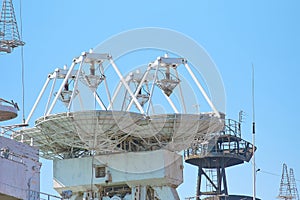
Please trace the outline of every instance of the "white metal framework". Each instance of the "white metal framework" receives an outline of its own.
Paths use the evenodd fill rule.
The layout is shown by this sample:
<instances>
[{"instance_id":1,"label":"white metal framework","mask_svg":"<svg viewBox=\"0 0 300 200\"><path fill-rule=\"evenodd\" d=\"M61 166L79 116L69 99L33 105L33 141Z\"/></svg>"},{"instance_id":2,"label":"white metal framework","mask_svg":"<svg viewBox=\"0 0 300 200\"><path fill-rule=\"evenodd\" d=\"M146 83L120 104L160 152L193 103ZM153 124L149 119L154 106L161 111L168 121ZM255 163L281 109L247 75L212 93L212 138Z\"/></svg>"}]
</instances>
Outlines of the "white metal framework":
<instances>
[{"instance_id":1,"label":"white metal framework","mask_svg":"<svg viewBox=\"0 0 300 200\"><path fill-rule=\"evenodd\" d=\"M35 121L35 126L31 128L25 128L16 133L12 137L30 143L39 148L41 156L48 159L53 159L54 187L63 197L73 200L79 199L124 200L150 200L154 199L169 200L180 200L175 188L183 182L183 175L182 156L177 153L189 147L193 140L203 141L208 139L212 133L218 133L223 129L224 121L205 91L196 75L189 66L186 59L180 58L159 57L144 68L132 71L124 76L110 55L105 53L97 53L89 51L74 59L70 67L57 68L53 73L49 74L45 83L25 122L29 123L40 103L45 101L44 114ZM192 90L184 85L189 78L197 89L197 95L202 95L212 111L207 113L191 112L191 98L194 94ZM185 79L178 70L181 66L189 77ZM48 97L44 94L49 93Z\"/></svg>"},{"instance_id":2,"label":"white metal framework","mask_svg":"<svg viewBox=\"0 0 300 200\"><path fill-rule=\"evenodd\" d=\"M66 106L68 112L72 111L72 105L77 97L82 101L86 101L80 92L84 87L92 93L95 101L102 110L116 110L114 106L117 98L120 93L120 88L125 87L125 95L122 97L124 102L120 108L118 106L117 110L126 111L133 111L132 105L136 106L139 113L149 116L149 110L155 97L153 97L153 92L155 88L159 88L163 93L167 101L170 105L175 113L179 113L179 109L175 106L174 101L170 96L176 86L179 88L180 97L183 104L183 114L187 113L184 103L184 98L188 98L183 95L181 87L181 81L176 68L181 65L185 67L201 93L211 108L217 118L221 116L217 110L193 72L187 62L185 58L177 58L159 57L154 62L150 63L144 72L136 71L130 73L124 77L110 55L108 54L90 53L84 52L81 56L74 59L70 67L58 68L51 74L49 74L45 83L26 121L28 123L47 88L50 81L53 81L45 110L44 116L50 115L58 100L62 101ZM111 92L111 88L107 82L113 83L117 81L115 76L110 74L108 78L104 72L104 65L107 61L114 70L120 81L114 93ZM84 106L84 102L80 102L80 108L73 107L73 111L84 110L88 110ZM60 85L57 92L55 86L60 80ZM100 84L104 85L104 89L100 90ZM84 86L79 86L80 83Z\"/></svg>"},{"instance_id":3,"label":"white metal framework","mask_svg":"<svg viewBox=\"0 0 300 200\"><path fill-rule=\"evenodd\" d=\"M186 148L195 137L204 140L208 133L219 132L223 127L223 122L220 118L220 114L215 107L188 64L186 59L180 58L159 57L148 65L144 71L131 71L127 76L123 76L110 54L91 52L83 52L82 55L74 59L70 67L58 68L52 73L48 75L47 79L25 123L27 124L48 90L49 94L45 108L44 115L37 120L33 128L21 130L17 136L27 139L34 138L34 144L40 148L43 156L49 158L58 157L62 158L71 157L77 157L95 150L98 154L112 152L137 151L146 151L164 148L173 151L180 151ZM185 102L188 97L183 94L182 81L177 70L179 66L184 67L210 107L213 112L209 113L188 113ZM166 114L155 113L153 105L155 101L162 101L162 99L155 99L154 90L161 91L168 105L172 108L173 112ZM116 80L120 81L113 93L111 89ZM115 74L105 74L109 65ZM64 105L65 111L59 110L59 101ZM174 100L173 93L176 87L179 93ZM176 98L181 102L181 111L176 104ZM52 82L51 88L47 87ZM122 103L118 105L120 98Z\"/></svg>"}]
</instances>

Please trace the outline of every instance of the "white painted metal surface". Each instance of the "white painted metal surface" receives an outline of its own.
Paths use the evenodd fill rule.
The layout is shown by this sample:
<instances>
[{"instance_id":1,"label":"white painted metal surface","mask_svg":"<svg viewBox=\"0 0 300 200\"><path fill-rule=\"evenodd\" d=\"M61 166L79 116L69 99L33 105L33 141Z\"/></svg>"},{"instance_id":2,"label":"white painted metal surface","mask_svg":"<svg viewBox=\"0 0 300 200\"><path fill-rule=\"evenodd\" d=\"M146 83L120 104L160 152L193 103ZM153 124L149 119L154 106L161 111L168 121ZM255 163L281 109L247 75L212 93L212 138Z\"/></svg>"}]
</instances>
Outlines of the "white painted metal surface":
<instances>
[{"instance_id":1,"label":"white painted metal surface","mask_svg":"<svg viewBox=\"0 0 300 200\"><path fill-rule=\"evenodd\" d=\"M127 76L123 76L110 55L90 52L85 52L80 56L74 59L69 70L65 65L63 69L56 68L53 73L48 75L47 80L32 109L26 121L29 121L47 89L49 82L53 81L45 110L45 115L37 120L34 128L21 130L17 137L23 137L27 141L34 137L34 144L40 148L44 157L51 158L57 157L64 158L68 155L75 156L74 151L81 154L86 151L95 150L99 153L155 150L163 148L178 152L186 148L195 137L205 140L207 134L221 131L224 123L216 109L184 58L159 57L148 65L145 70L141 69L130 72ZM186 109L187 105L182 105L184 113L182 114L176 104L176 98L181 98L181 104L185 103L183 90L179 88L180 95L173 97L173 89L182 83L176 69L182 65L186 67L196 83L195 84L208 102L214 113L195 113L189 114ZM156 114L153 104L162 103L162 99L156 99L154 90L160 90L175 114ZM113 70L121 80L115 92L110 91L112 82L116 82L112 75L106 75L103 67L105 63L112 66ZM58 101L59 99L66 108L65 112L57 114L52 114L53 110L57 113ZM117 99L122 100L122 105L118 104ZM121 91L125 88L125 96ZM102 83L106 87L99 87Z\"/></svg>"},{"instance_id":2,"label":"white painted metal surface","mask_svg":"<svg viewBox=\"0 0 300 200\"><path fill-rule=\"evenodd\" d=\"M177 68L186 69L192 78L194 83L217 117L221 117L219 113L202 86L184 58L177 58L159 57L145 68L134 71L125 76L122 75L120 70L113 60L111 55L89 52L84 52L81 56L74 58L69 70L65 65L63 69L57 68L53 73L48 75L47 80L36 101L26 121L28 123L40 102L42 97L46 95L45 92L50 81L53 82L48 98L48 102L45 108L45 113L44 117L56 113L55 107L60 106L57 100L61 100L66 106L66 110L60 110L60 112L81 111L91 109L85 102L95 102L93 109L129 111L138 112L147 116L153 114L158 114L154 112L150 113L151 109L153 112L153 103L162 102L162 99L157 99L154 90L160 89L166 96L167 103L169 103L175 113L191 113L191 110L187 110L187 103L184 98L190 99L192 94L185 94L181 86L183 77L179 77ZM110 65L115 74L105 74L104 64L109 67ZM176 97L182 102L182 111L176 106ZM117 75L120 82L117 88L113 91L112 87L117 81L115 77ZM179 89L179 95L172 95L177 86ZM116 99L123 99L124 105L119 105ZM85 98L87 93L91 93L92 97ZM59 87L55 86L59 83ZM104 87L100 87L103 83ZM125 91L125 95L121 92Z\"/></svg>"},{"instance_id":3,"label":"white painted metal surface","mask_svg":"<svg viewBox=\"0 0 300 200\"><path fill-rule=\"evenodd\" d=\"M24 140L29 141L30 137L34 137L34 145L40 148L43 157L52 159L57 158L63 158L69 155L75 154L74 150L78 149L82 151L87 150L95 150L99 153L143 151L148 151L162 149L167 149L175 152L179 152L189 146L192 140L196 137L200 140L206 140L209 133L218 131L224 127L218 118L214 117L214 113L209 113L197 115L187 114L173 114L155 115L145 118L142 114L122 111L83 111L85 112L63 113L48 116L45 120L44 116L36 121L36 127L22 130L22 134L17 137L23 136Z\"/></svg>"}]
</instances>

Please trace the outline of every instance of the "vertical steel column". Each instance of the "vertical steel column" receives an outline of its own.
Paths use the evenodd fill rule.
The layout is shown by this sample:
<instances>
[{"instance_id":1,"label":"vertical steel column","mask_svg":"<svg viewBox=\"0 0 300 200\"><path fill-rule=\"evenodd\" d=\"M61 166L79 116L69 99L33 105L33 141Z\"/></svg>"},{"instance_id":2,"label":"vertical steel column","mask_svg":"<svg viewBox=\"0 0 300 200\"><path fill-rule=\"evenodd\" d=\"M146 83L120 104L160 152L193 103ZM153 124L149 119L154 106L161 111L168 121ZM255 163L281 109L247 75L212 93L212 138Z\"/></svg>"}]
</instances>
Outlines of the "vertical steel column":
<instances>
[{"instance_id":1,"label":"vertical steel column","mask_svg":"<svg viewBox=\"0 0 300 200\"><path fill-rule=\"evenodd\" d=\"M197 181L196 196L196 200L200 200L201 190L200 192L201 188L201 179L202 173L202 169L199 165L198 170L198 176Z\"/></svg>"},{"instance_id":2,"label":"vertical steel column","mask_svg":"<svg viewBox=\"0 0 300 200\"><path fill-rule=\"evenodd\" d=\"M217 186L216 193L219 194L217 195L222 194L222 182L221 169L219 166L217 169Z\"/></svg>"},{"instance_id":3,"label":"vertical steel column","mask_svg":"<svg viewBox=\"0 0 300 200\"><path fill-rule=\"evenodd\" d=\"M222 171L223 181L223 185L224 189L223 187L223 193L226 195L228 195L228 190L227 185L226 174L225 169L226 168L222 167Z\"/></svg>"}]
</instances>

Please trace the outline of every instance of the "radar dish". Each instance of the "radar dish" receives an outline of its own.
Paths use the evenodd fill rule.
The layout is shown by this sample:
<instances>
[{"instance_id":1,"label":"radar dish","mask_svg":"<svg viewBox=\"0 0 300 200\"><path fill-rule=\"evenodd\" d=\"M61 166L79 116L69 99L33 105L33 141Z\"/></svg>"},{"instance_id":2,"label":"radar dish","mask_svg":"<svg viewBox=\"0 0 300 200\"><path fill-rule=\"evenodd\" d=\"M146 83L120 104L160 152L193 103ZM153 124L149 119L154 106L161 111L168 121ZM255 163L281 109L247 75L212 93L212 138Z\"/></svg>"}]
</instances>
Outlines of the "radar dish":
<instances>
[{"instance_id":1,"label":"radar dish","mask_svg":"<svg viewBox=\"0 0 300 200\"><path fill-rule=\"evenodd\" d=\"M183 84L187 84L185 79L176 71L180 67L190 70L186 60L182 58L159 57L144 68L131 71L127 75L123 75L110 55L103 53L96 53L92 52L85 52L80 56L74 59L69 68L65 66L61 69L56 69L52 74L48 75L47 80L26 122L30 119L35 108L44 94L50 81L53 81L47 103L45 115L36 120L34 128L21 130L17 137L23 137L25 141L34 138L34 144L40 148L43 157L50 158L61 158L78 157L90 154L104 154L116 152L128 152L151 151L165 149L175 152L181 151L187 148L195 138L200 141L206 140L209 134L220 132L224 125L223 117L215 108L207 95L203 95L212 107L212 112L201 113L197 111L192 113L187 109L189 105L188 99L192 98L191 92L188 96L183 93ZM65 112L57 112L59 99L66 108ZM170 109L163 110L155 108L156 105L168 105ZM116 80L120 81L115 90L111 89ZM190 92L190 88L184 88L186 92ZM204 93L203 89L199 91Z\"/></svg>"},{"instance_id":2,"label":"radar dish","mask_svg":"<svg viewBox=\"0 0 300 200\"><path fill-rule=\"evenodd\" d=\"M51 115L46 118L43 117L38 119L34 128L26 129L21 131L27 141L31 136L35 139L34 144L40 148L43 157L50 158L60 157L65 158L76 152L75 158L80 153L84 154L88 150L95 150L99 153L124 152L150 151L154 150L165 149L178 152L187 148L192 140L196 137L204 141L209 133L218 131L224 127L218 118L213 116L213 113L209 113L198 115L166 114L167 115L155 115L150 118L145 118L142 114L129 112L117 111L102 111L91 111L68 113L63 113Z\"/></svg>"}]
</instances>

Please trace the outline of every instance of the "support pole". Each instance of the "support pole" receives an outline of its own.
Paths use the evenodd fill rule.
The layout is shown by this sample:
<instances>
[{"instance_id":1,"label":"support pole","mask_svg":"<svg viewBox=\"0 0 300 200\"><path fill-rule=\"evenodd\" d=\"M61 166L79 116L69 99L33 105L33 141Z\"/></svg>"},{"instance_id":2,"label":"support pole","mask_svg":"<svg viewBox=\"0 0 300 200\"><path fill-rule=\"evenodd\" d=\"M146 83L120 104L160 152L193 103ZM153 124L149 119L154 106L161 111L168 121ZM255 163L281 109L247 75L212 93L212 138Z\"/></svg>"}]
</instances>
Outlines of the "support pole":
<instances>
[{"instance_id":1,"label":"support pole","mask_svg":"<svg viewBox=\"0 0 300 200\"><path fill-rule=\"evenodd\" d=\"M108 101L109 101L109 105L112 105L111 94L110 94L108 85L106 77L105 76L104 81L105 87L107 95ZM102 65L100 67L99 65L102 74L104 75L104 69Z\"/></svg>"},{"instance_id":2,"label":"support pole","mask_svg":"<svg viewBox=\"0 0 300 200\"><path fill-rule=\"evenodd\" d=\"M187 63L184 64L184 65L194 81L201 92L205 99L212 109L217 116L218 117L220 118L220 113L219 113L210 99L203 88L198 80L192 71Z\"/></svg>"},{"instance_id":3,"label":"support pole","mask_svg":"<svg viewBox=\"0 0 300 200\"><path fill-rule=\"evenodd\" d=\"M113 95L110 103L107 109L110 110L114 109L113 108L113 104L115 100L115 99L117 96L122 86L122 82L120 81L118 85L116 90L115 91Z\"/></svg>"},{"instance_id":4,"label":"support pole","mask_svg":"<svg viewBox=\"0 0 300 200\"><path fill-rule=\"evenodd\" d=\"M178 85L179 86L179 90L181 99L182 107L183 105L183 111L185 115L187 113L186 108L186 107L183 94L181 84L180 82ZM179 79L178 71L176 70L175 69L176 75L176 77Z\"/></svg>"},{"instance_id":5,"label":"support pole","mask_svg":"<svg viewBox=\"0 0 300 200\"><path fill-rule=\"evenodd\" d=\"M217 194L221 194L222 192L222 179L221 170L218 166L217 171Z\"/></svg>"},{"instance_id":6,"label":"support pole","mask_svg":"<svg viewBox=\"0 0 300 200\"><path fill-rule=\"evenodd\" d=\"M77 92L78 83L81 69L82 69L82 62L81 62L77 72L76 75L76 79L75 79L73 91L71 96L70 101L68 105L68 110L69 112L73 101L73 99L74 99Z\"/></svg>"},{"instance_id":7,"label":"support pole","mask_svg":"<svg viewBox=\"0 0 300 200\"><path fill-rule=\"evenodd\" d=\"M75 59L75 62L74 60L69 70L66 75L64 80L59 89L50 107L46 114L47 115L49 115L53 109L55 104L59 97L59 96L61 93L64 87L64 86L68 80L71 75L72 72L74 68L77 63ZM82 60L83 62L83 56L82 56L79 58L81 62Z\"/></svg>"},{"instance_id":8,"label":"support pole","mask_svg":"<svg viewBox=\"0 0 300 200\"><path fill-rule=\"evenodd\" d=\"M39 95L35 103L28 116L25 122L25 124L28 124L29 120L31 119L32 115L35 110L37 106L40 101L41 98L45 91L47 86L48 86L50 79L49 75L48 77L42 89L42 90Z\"/></svg>"},{"instance_id":9,"label":"support pole","mask_svg":"<svg viewBox=\"0 0 300 200\"><path fill-rule=\"evenodd\" d=\"M151 87L149 98L149 101L146 109L146 113L148 116L149 109L152 104L152 97L154 90L155 85L157 80L157 76L159 65L157 61L155 61L154 65L155 65L156 69L155 70L155 74L152 86ZM153 68L154 66L150 66L148 67L152 67ZM153 109L153 106L152 107Z\"/></svg>"},{"instance_id":10,"label":"support pole","mask_svg":"<svg viewBox=\"0 0 300 200\"><path fill-rule=\"evenodd\" d=\"M174 112L174 113L178 114L179 112L175 105L170 98L170 97L167 96L163 91L162 89L161 91L165 97L172 108Z\"/></svg>"},{"instance_id":11,"label":"support pole","mask_svg":"<svg viewBox=\"0 0 300 200\"><path fill-rule=\"evenodd\" d=\"M100 106L102 109L103 110L107 110L107 109L99 96L96 91L93 92L94 98L95 98L97 102Z\"/></svg>"},{"instance_id":12,"label":"support pole","mask_svg":"<svg viewBox=\"0 0 300 200\"><path fill-rule=\"evenodd\" d=\"M199 165L198 170L197 184L196 193L196 200L200 200L201 190L200 192L201 188L201 182L202 170Z\"/></svg>"},{"instance_id":13,"label":"support pole","mask_svg":"<svg viewBox=\"0 0 300 200\"><path fill-rule=\"evenodd\" d=\"M252 63L252 112L253 116L252 131L252 135L253 155L252 160L253 158L253 173L253 200L256 200L256 170L255 153L255 112L254 95L254 67Z\"/></svg>"},{"instance_id":14,"label":"support pole","mask_svg":"<svg viewBox=\"0 0 300 200\"><path fill-rule=\"evenodd\" d=\"M151 68L149 67L148 67L142 78L142 79L139 84L136 90L134 95L135 95L136 98L138 94L138 93L141 89L144 82L145 81L148 74ZM132 98L128 106L126 111L129 111L133 103L133 99Z\"/></svg>"},{"instance_id":15,"label":"support pole","mask_svg":"<svg viewBox=\"0 0 300 200\"><path fill-rule=\"evenodd\" d=\"M110 59L109 59L112 66L116 72L124 86L130 95L137 107L141 113L142 114L144 114L144 111L142 107L136 98L128 85L124 79L124 78L121 73L118 69L116 65L112 59L111 57Z\"/></svg>"},{"instance_id":16,"label":"support pole","mask_svg":"<svg viewBox=\"0 0 300 200\"><path fill-rule=\"evenodd\" d=\"M252 137L253 153L253 158L252 156L253 162L253 173L252 171L253 175L253 200L256 200L256 169L255 154L255 132L254 130L255 124L253 121L253 132Z\"/></svg>"},{"instance_id":17,"label":"support pole","mask_svg":"<svg viewBox=\"0 0 300 200\"><path fill-rule=\"evenodd\" d=\"M49 105L51 101L53 94L57 79L57 72L58 72L56 69L55 71L52 75L52 79L53 79L52 85L50 91L50 96L49 94L48 99L46 105L45 110L43 115L45 116L47 111L49 107Z\"/></svg>"},{"instance_id":18,"label":"support pole","mask_svg":"<svg viewBox=\"0 0 300 200\"><path fill-rule=\"evenodd\" d=\"M222 171L223 181L223 185L224 189L223 190L225 195L229 195L228 194L227 182L225 169L226 168L222 167Z\"/></svg>"}]
</instances>

